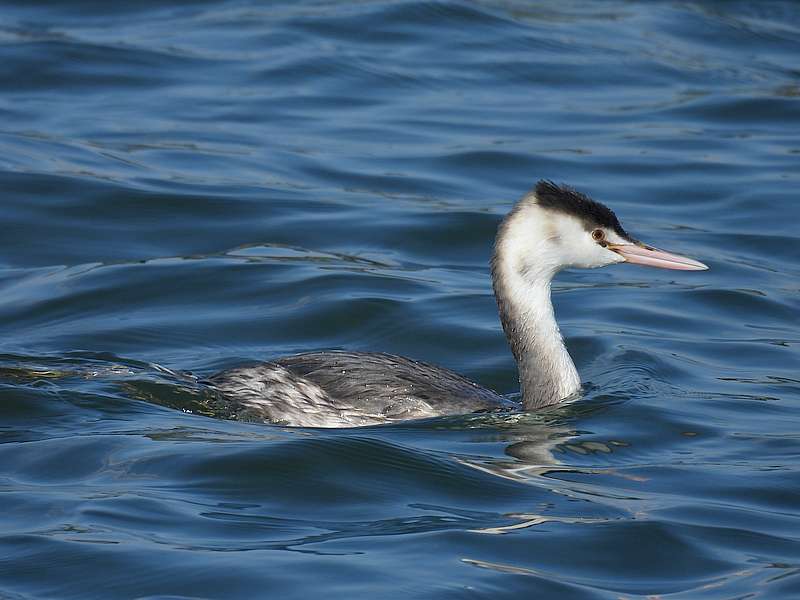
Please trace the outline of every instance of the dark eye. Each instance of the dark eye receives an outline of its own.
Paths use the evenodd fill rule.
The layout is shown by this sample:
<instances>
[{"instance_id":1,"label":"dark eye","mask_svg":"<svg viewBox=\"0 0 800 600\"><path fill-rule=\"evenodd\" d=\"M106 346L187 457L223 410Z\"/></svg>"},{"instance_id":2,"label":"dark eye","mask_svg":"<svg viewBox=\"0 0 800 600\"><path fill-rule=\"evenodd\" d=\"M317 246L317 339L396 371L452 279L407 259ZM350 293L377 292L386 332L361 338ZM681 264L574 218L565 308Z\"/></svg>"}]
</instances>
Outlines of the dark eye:
<instances>
[{"instance_id":1,"label":"dark eye","mask_svg":"<svg viewBox=\"0 0 800 600\"><path fill-rule=\"evenodd\" d=\"M604 230L600 229L596 229L592 231L592 238L596 241L600 241L604 240L605 236Z\"/></svg>"}]
</instances>

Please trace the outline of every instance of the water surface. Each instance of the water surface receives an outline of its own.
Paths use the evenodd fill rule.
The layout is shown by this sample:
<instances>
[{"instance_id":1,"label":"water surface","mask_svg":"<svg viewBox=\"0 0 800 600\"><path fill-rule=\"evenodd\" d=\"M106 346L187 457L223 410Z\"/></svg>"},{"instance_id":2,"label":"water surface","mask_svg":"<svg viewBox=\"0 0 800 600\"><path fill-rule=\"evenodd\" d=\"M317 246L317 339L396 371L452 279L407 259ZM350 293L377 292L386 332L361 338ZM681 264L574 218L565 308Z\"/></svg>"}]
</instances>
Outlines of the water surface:
<instances>
[{"instance_id":1,"label":"water surface","mask_svg":"<svg viewBox=\"0 0 800 600\"><path fill-rule=\"evenodd\" d=\"M75 0L0 7L0 461L0 597L16 599L181 597L204 598L791 598L800 596L800 364L798 190L800 179L800 6L789 2L338 2L150 2L127 5ZM537 414L467 416L352 430L289 429L231 420L186 373L202 376L245 362L324 348L389 351L444 365L512 397L517 391L516 371L497 320L487 264L495 228L506 209L541 177L567 183L611 205L634 236L709 263L707 273L685 273L624 266L562 273L553 288L557 314L587 391L580 401Z\"/></svg>"}]
</instances>

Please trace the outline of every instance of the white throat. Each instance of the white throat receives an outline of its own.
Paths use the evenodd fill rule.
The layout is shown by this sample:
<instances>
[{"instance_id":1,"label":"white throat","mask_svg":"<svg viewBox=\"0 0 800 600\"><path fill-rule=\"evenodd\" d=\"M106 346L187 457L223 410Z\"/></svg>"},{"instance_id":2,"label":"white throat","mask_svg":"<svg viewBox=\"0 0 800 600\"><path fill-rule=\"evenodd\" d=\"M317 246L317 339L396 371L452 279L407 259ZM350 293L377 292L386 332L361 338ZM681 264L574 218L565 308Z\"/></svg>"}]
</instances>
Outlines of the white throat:
<instances>
[{"instance_id":1,"label":"white throat","mask_svg":"<svg viewBox=\"0 0 800 600\"><path fill-rule=\"evenodd\" d=\"M531 232L531 221L525 214L524 204L505 220L498 233L492 265L493 284L501 321L518 366L523 405L527 411L556 403L581 390L580 378L565 345L555 317L551 297L551 281L562 265L549 259L553 255L547 249L558 242L549 231L550 225L546 220L538 219L534 222L539 231Z\"/></svg>"}]
</instances>

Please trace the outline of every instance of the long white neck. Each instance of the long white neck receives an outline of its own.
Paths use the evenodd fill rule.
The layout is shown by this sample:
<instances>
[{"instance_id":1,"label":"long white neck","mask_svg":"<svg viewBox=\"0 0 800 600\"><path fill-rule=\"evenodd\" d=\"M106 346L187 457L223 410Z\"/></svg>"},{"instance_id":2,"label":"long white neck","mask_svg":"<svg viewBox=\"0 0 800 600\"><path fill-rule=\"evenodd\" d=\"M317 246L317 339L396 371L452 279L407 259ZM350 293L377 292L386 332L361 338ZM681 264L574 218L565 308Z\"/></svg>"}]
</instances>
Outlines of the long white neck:
<instances>
[{"instance_id":1,"label":"long white neck","mask_svg":"<svg viewBox=\"0 0 800 600\"><path fill-rule=\"evenodd\" d=\"M501 227L498 237L492 262L492 279L501 322L518 367L523 404L526 410L532 410L555 403L581 390L579 375L565 346L554 313L551 297L551 280L559 268L546 262L530 264L523 257L537 255L536 248L525 248L525 253L520 253L521 246L510 227Z\"/></svg>"}]
</instances>

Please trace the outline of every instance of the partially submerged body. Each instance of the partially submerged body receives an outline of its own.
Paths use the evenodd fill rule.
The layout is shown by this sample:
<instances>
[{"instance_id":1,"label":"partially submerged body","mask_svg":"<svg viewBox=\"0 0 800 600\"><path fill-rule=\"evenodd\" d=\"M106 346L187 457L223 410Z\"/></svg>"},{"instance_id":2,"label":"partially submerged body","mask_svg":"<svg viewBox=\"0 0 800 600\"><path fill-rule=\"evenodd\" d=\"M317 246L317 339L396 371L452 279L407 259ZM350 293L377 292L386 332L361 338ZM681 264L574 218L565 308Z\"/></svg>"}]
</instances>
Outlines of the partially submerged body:
<instances>
[{"instance_id":1,"label":"partially submerged body","mask_svg":"<svg viewBox=\"0 0 800 600\"><path fill-rule=\"evenodd\" d=\"M391 354L337 351L300 354L250 366L240 367L221 372L208 380L213 387L245 408L248 419L287 425L315 427L346 427L372 425L412 419L519 408L516 404L454 372L430 364Z\"/></svg>"}]
</instances>

